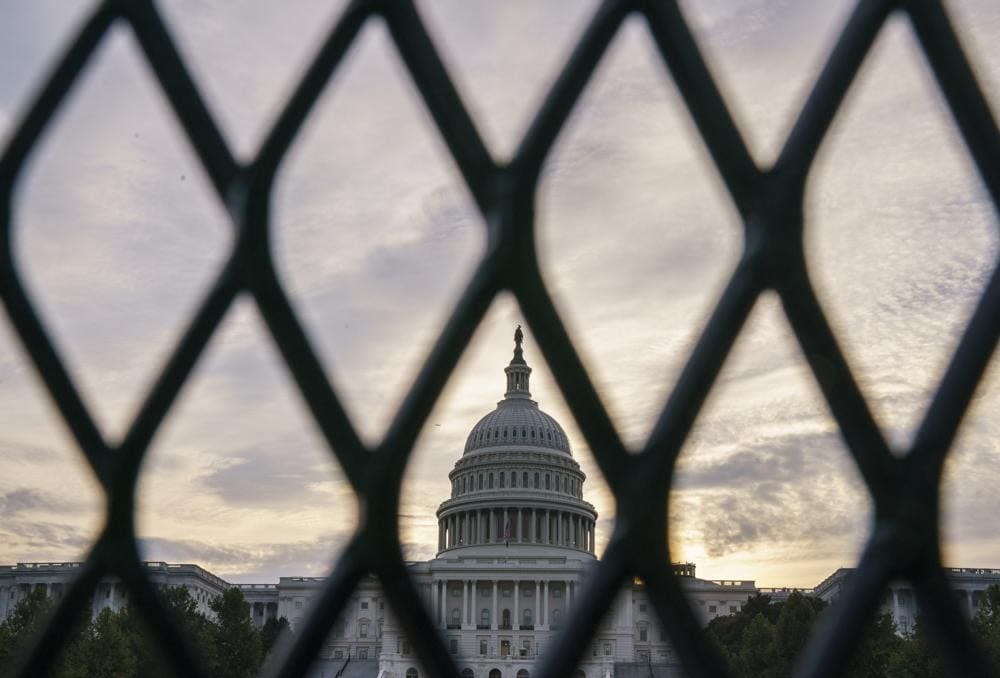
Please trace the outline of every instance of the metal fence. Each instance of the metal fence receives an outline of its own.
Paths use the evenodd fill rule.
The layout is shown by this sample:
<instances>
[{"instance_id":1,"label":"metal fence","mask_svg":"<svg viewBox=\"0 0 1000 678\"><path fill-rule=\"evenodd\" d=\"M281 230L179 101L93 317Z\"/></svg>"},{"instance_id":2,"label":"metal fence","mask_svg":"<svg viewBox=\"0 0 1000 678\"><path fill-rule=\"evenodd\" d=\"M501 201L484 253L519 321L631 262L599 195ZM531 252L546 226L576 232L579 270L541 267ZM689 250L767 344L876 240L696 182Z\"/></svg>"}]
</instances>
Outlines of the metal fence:
<instances>
[{"instance_id":1,"label":"metal fence","mask_svg":"<svg viewBox=\"0 0 1000 678\"><path fill-rule=\"evenodd\" d=\"M457 671L405 570L398 534L397 510L403 471L419 431L491 300L504 289L513 293L616 499L617 519L606 552L583 590L573 618L540 659L539 676L569 676L622 582L636 575L645 581L654 607L689 676L725 676L724 661L702 632L669 568L666 508L677 455L758 295L775 290L875 504L875 526L847 592L824 618L798 663L797 675L836 676L845 668L890 579L911 581L945 665L957 675L996 676L979 650L940 570L938 491L945 457L1000 335L1000 275L994 270L906 456L894 457L841 353L808 277L803 250L803 192L816 152L866 53L891 12L907 16L994 204L1000 206L1000 135L950 23L938 0L863 0L854 8L772 168L758 168L747 150L675 1L606 0L591 20L508 165L492 159L410 0L355 0L339 18L253 159L241 165L227 146L152 0L107 0L87 19L17 128L0 162L0 295L14 327L107 497L107 522L75 581L13 675L45 676L103 575L117 574L178 675L206 676L143 573L134 530L135 486L142 458L196 361L237 295L252 296L321 431L362 503L361 521L323 590L319 604L288 649L264 670L272 676L302 676L320 649L353 588L365 574L375 574L429 675L456 678ZM380 445L371 450L363 444L321 367L278 279L269 242L269 205L276 171L310 110L366 21L380 15L486 221L488 248ZM129 24L234 225L236 244L119 445L112 446L101 436L16 273L11 242L13 192L27 158L111 26L119 21ZM744 223L744 253L640 455L629 455L605 411L542 281L535 248L534 205L542 164L599 60L627 15L643 17Z\"/></svg>"}]
</instances>

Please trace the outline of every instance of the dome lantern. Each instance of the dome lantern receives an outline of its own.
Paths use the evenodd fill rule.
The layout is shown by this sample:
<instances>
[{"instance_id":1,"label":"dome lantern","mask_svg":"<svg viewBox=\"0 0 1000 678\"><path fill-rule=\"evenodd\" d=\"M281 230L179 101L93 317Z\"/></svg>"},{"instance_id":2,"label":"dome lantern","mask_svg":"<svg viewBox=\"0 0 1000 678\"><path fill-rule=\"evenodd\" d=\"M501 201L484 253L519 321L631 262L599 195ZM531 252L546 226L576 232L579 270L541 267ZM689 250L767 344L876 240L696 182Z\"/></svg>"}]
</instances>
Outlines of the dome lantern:
<instances>
[{"instance_id":1,"label":"dome lantern","mask_svg":"<svg viewBox=\"0 0 1000 678\"><path fill-rule=\"evenodd\" d=\"M529 382L531 370L524 359L522 346L523 336L520 325L518 325L514 335L515 346L512 360L504 370L507 376L507 387L504 398L530 398Z\"/></svg>"}]
</instances>

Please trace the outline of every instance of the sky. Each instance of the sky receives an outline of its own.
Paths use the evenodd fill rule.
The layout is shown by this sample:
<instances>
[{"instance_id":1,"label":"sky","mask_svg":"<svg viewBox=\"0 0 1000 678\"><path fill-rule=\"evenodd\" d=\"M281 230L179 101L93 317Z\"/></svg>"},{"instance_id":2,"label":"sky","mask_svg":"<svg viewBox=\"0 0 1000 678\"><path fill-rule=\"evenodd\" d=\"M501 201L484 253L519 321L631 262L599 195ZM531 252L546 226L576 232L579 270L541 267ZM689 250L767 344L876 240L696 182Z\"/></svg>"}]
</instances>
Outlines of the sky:
<instances>
[{"instance_id":1,"label":"sky","mask_svg":"<svg viewBox=\"0 0 1000 678\"><path fill-rule=\"evenodd\" d=\"M484 251L483 221L380 23L371 20L304 125L280 170L273 199L274 251L280 275L337 392L366 442L377 443ZM545 165L537 201L538 245L545 281L621 436L633 449L641 447L740 254L740 221L641 20L629 19L610 46ZM125 25L110 33L30 160L14 205L16 259L29 291L103 433L117 441L232 244L231 226ZM806 255L821 301L877 420L896 449L905 450L997 257L997 218L905 20L895 17L882 31L823 146L807 187ZM318 434L251 301L242 297L227 316L153 442L139 482L138 532L147 559L198 563L233 582L328 573L358 514L353 494ZM704 578L752 579L762 586L810 586L856 561L870 527L871 502L775 298L760 298L682 452L669 511L673 557L693 561ZM101 526L102 496L5 317L0 313L0 563L82 559ZM340 10L318 1L216 3L182 0L159 5L212 113L238 157L249 159ZM508 159L597 3L448 1L418 2L418 8L492 154ZM852 4L709 0L681 5L757 164L773 161ZM515 301L504 294L493 303L426 424L406 473L400 510L404 548L413 560L434 557L436 508L450 492L446 473L460 456L468 430L502 397L514 326L524 321ZM1000 543L988 515L997 514L1000 371L994 367L978 392L947 466L942 527L947 565L1000 568ZM24 107L92 4L47 0L0 4L0 144L9 138ZM526 326L525 350L535 399L564 425L587 477L584 494L598 509L598 550L614 524L614 502ZM988 0L947 3L994 111L1000 110L1000 5Z\"/></svg>"}]
</instances>

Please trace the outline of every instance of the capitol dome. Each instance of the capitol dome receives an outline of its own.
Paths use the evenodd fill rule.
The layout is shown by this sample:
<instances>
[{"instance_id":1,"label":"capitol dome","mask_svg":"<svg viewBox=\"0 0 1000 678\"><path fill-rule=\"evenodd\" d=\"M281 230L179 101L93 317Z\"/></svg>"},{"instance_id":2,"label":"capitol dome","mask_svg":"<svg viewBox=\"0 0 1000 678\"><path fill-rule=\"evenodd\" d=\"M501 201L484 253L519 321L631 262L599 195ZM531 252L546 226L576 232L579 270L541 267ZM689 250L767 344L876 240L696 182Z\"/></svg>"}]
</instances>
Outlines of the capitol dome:
<instances>
[{"instance_id":1,"label":"capitol dome","mask_svg":"<svg viewBox=\"0 0 1000 678\"><path fill-rule=\"evenodd\" d=\"M543 547L548 550L572 549L590 556L594 553L596 510L583 499L583 486L586 476L572 456L568 437L558 422L539 408L529 392L531 370L523 356L523 334L519 326L515 333L514 355L505 369L506 391L494 410L488 413L475 424L467 438L463 454L449 475L452 486L451 496L438 508L439 530L439 553L453 549L474 547L478 552Z\"/></svg>"}]
</instances>

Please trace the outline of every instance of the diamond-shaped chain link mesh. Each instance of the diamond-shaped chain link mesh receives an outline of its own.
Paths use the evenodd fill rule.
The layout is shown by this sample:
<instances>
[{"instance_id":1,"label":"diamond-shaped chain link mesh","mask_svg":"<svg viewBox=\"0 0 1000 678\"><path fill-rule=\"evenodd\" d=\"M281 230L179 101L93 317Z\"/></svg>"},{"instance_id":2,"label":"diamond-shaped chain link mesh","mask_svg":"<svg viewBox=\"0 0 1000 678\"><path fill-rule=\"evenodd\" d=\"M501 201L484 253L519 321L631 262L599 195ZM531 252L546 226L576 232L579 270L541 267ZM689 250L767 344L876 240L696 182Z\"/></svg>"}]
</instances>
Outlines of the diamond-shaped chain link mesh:
<instances>
[{"instance_id":1,"label":"diamond-shaped chain link mesh","mask_svg":"<svg viewBox=\"0 0 1000 678\"><path fill-rule=\"evenodd\" d=\"M670 569L665 509L678 453L758 295L775 290L875 504L875 527L844 597L827 614L798 662L798 676L840 675L891 579L912 583L937 648L955 675L996 676L977 647L940 570L938 493L945 457L1000 335L1000 275L994 270L907 455L893 456L853 378L809 281L803 250L803 192L814 157L851 81L889 14L898 11L908 18L994 204L1000 206L1000 134L947 17L938 0L860 1L836 42L772 169L761 169L753 162L675 2L606 0L587 27L509 164L493 161L410 0L356 0L341 15L251 163L240 164L229 150L152 0L107 0L89 17L23 118L0 161L0 293L8 315L80 449L100 480L107 502L107 522L75 581L13 675L46 675L104 575L120 576L136 609L178 675L207 676L143 573L134 530L135 486L143 455L194 366L237 294L252 296L324 437L363 505L360 523L293 644L264 669L268 676L304 676L361 576L375 574L429 675L445 678L459 675L406 573L398 533L397 514L403 471L419 432L477 325L499 291L514 293L567 402L615 497L618 516L606 552L581 592L574 616L540 659L538 676L569 676L622 583L640 576L689 676L726 676L723 659L706 639ZM371 450L363 444L324 372L275 272L269 240L269 208L275 173L311 109L365 22L380 15L486 221L489 247L380 445ZM37 142L113 23L129 25L234 224L236 244L118 446L103 439L24 289L11 249L12 203L18 177ZM534 243L534 200L544 160L599 60L627 15L642 16L745 225L744 253L642 451L629 455L604 408L542 281Z\"/></svg>"}]
</instances>

